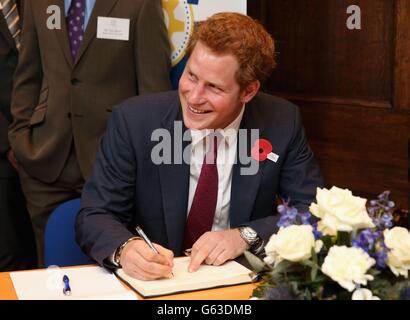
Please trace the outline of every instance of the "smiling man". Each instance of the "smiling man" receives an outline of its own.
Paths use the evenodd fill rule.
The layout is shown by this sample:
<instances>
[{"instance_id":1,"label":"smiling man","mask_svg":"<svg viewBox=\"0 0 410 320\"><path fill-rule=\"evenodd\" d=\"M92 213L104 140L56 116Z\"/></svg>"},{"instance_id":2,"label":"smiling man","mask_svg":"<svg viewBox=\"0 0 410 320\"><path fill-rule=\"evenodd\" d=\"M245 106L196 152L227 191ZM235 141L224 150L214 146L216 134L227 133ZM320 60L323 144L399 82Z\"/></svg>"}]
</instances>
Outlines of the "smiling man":
<instances>
[{"instance_id":1,"label":"smiling man","mask_svg":"<svg viewBox=\"0 0 410 320\"><path fill-rule=\"evenodd\" d=\"M218 265L242 255L245 250L260 254L266 242L276 229L275 195L291 200L291 204L302 210L306 209L315 198L316 187L323 185L320 171L306 140L298 108L285 100L259 92L260 84L268 77L275 65L273 40L262 26L249 17L235 13L218 13L199 25L192 36L187 51L189 58L179 84L179 92L170 92L129 99L115 109L100 147L92 174L83 191L82 207L76 222L77 240L85 252L99 263L109 268L122 267L126 273L136 278L148 280L171 276L174 257L188 249L191 255L190 272L196 271L202 263ZM171 139L164 139L160 143L181 144L186 147L183 151L173 147L173 158L177 159L176 153L188 151L188 161L183 163L160 164L152 159L152 151L157 143L152 134L159 129L168 131ZM248 133L256 130L259 137L272 146L276 157L273 161L256 157L253 161L261 160L257 172L251 175L242 174L241 168L251 165L242 161L256 143ZM141 238L135 237L133 230L139 224L157 248L157 254ZM189 141L174 128L181 120Z\"/></svg>"}]
</instances>

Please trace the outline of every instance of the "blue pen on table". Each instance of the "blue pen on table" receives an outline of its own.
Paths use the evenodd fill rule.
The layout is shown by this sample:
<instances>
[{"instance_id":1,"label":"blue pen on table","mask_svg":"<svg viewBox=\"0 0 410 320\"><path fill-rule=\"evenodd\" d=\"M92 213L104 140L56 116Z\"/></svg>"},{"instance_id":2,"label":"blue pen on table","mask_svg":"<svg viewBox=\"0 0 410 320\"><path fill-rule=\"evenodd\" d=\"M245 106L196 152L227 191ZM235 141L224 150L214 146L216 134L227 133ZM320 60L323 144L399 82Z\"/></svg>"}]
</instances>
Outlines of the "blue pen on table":
<instances>
[{"instance_id":1,"label":"blue pen on table","mask_svg":"<svg viewBox=\"0 0 410 320\"><path fill-rule=\"evenodd\" d=\"M156 249L151 241L146 235L142 229L138 226L136 226L135 229L138 234L145 242L151 249L151 250L157 254L159 254L159 251ZM171 273L172 277L174 276L173 273Z\"/></svg>"},{"instance_id":2,"label":"blue pen on table","mask_svg":"<svg viewBox=\"0 0 410 320\"><path fill-rule=\"evenodd\" d=\"M71 295L71 290L68 276L66 275L64 275L63 278L64 287L63 290L64 295L68 295L67 296Z\"/></svg>"}]
</instances>

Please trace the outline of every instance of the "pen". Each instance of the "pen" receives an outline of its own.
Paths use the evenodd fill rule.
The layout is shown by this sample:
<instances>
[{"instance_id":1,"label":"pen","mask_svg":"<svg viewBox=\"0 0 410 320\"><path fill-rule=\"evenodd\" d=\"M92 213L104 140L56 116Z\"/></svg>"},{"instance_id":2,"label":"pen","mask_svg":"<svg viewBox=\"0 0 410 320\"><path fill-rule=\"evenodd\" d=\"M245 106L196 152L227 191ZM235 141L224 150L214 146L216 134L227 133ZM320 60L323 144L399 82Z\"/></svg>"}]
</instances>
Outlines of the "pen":
<instances>
[{"instance_id":1,"label":"pen","mask_svg":"<svg viewBox=\"0 0 410 320\"><path fill-rule=\"evenodd\" d=\"M151 249L154 252L158 254L159 254L158 250L155 248L150 240L139 226L136 226L135 230L136 230L139 235L146 243Z\"/></svg>"},{"instance_id":2,"label":"pen","mask_svg":"<svg viewBox=\"0 0 410 320\"><path fill-rule=\"evenodd\" d=\"M63 290L64 295L68 295L67 296L71 295L71 290L69 282L69 279L67 275L64 275L63 278L64 287Z\"/></svg>"},{"instance_id":3,"label":"pen","mask_svg":"<svg viewBox=\"0 0 410 320\"><path fill-rule=\"evenodd\" d=\"M159 254L158 250L156 249L150 240L146 235L142 229L138 226L136 226L135 229L140 237L142 238L151 249L151 250L157 254ZM174 276L173 273L171 273L172 277Z\"/></svg>"}]
</instances>

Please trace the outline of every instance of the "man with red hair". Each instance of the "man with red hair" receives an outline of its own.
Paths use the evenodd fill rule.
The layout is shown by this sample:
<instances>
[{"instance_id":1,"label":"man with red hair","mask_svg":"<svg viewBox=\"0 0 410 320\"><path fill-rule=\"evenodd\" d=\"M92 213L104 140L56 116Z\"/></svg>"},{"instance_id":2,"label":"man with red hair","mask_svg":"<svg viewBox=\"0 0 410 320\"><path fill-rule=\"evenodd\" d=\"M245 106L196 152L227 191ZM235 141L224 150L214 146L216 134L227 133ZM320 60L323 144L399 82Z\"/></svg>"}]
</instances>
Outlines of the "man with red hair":
<instances>
[{"instance_id":1,"label":"man with red hair","mask_svg":"<svg viewBox=\"0 0 410 320\"><path fill-rule=\"evenodd\" d=\"M77 240L85 252L99 263L109 268L122 267L126 273L135 278L148 280L171 276L174 257L189 249L191 256L189 271L195 272L202 263L220 265L243 254L246 249L258 254L262 252L264 244L275 231L276 222L274 203L275 195L291 200L290 204L304 211L315 198L316 188L323 184L319 168L309 147L302 126L298 108L285 100L259 92L261 82L268 77L275 65L273 40L261 25L249 17L235 13L219 13L198 25L188 45L189 58L179 84L179 91L133 98L122 103L114 112L103 140L90 178L85 185L82 200L82 208L77 219ZM257 157L244 161L253 149L261 147L256 140L247 139L252 130L259 132L259 137L272 147L265 157ZM164 134L160 144L164 145L163 164L155 158L159 128L170 133L170 139ZM132 232L136 225L140 226L155 244L158 254ZM256 163L259 169L251 174L245 174L243 169ZM178 135L177 122L183 122L182 128L188 135ZM173 144L172 155L167 154L167 142ZM180 144L189 148L183 151L175 147ZM184 155L185 162L177 163Z\"/></svg>"}]
</instances>

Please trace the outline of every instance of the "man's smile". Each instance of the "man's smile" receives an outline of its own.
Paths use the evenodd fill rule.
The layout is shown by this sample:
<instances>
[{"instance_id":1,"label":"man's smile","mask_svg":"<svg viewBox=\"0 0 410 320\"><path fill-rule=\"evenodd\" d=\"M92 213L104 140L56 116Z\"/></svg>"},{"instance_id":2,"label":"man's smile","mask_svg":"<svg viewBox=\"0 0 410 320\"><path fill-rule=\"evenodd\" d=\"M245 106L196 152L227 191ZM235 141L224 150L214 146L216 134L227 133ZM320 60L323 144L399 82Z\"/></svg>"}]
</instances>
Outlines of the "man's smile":
<instances>
[{"instance_id":1,"label":"man's smile","mask_svg":"<svg viewBox=\"0 0 410 320\"><path fill-rule=\"evenodd\" d=\"M203 110L197 109L188 104L188 109L192 112L196 114L204 114L209 113L212 111L210 110Z\"/></svg>"}]
</instances>

